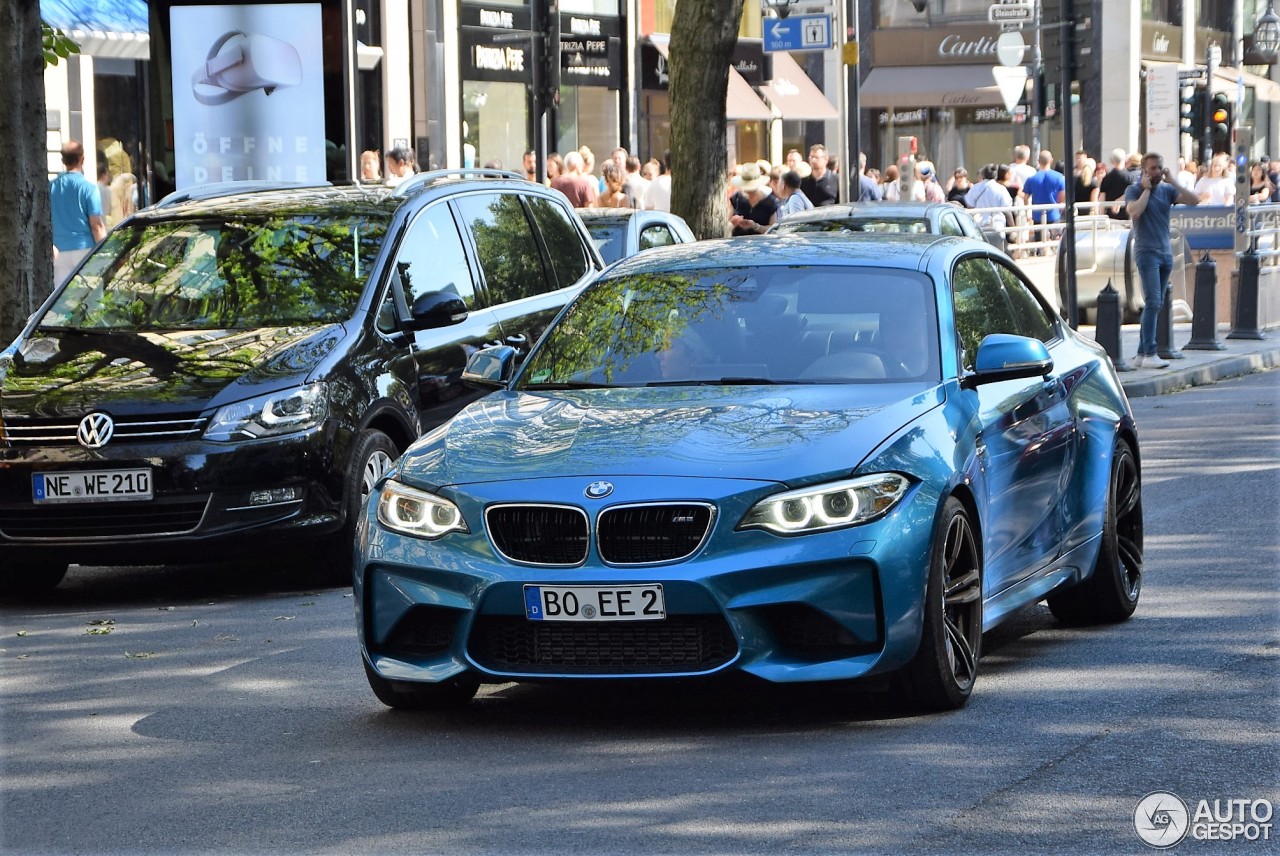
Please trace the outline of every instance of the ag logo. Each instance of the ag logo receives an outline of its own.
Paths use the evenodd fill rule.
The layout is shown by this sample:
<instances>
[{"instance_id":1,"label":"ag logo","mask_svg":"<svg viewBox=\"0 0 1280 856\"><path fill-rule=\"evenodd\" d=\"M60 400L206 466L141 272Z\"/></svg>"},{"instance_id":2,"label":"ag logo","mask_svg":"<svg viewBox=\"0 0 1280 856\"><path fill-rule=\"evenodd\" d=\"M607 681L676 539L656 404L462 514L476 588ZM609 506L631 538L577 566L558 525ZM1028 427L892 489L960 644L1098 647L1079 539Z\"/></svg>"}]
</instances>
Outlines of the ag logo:
<instances>
[{"instance_id":1,"label":"ag logo","mask_svg":"<svg viewBox=\"0 0 1280 856\"><path fill-rule=\"evenodd\" d=\"M614 489L614 485L607 481L597 481L588 485L584 492L587 497L593 499L601 499L610 495Z\"/></svg>"},{"instance_id":2,"label":"ag logo","mask_svg":"<svg viewBox=\"0 0 1280 856\"><path fill-rule=\"evenodd\" d=\"M114 432L114 422L107 413L93 413L83 418L78 425L76 436L81 445L87 448L100 448L110 441Z\"/></svg>"},{"instance_id":3,"label":"ag logo","mask_svg":"<svg viewBox=\"0 0 1280 856\"><path fill-rule=\"evenodd\" d=\"M1187 807L1181 798L1169 792L1153 792L1142 798L1135 808L1134 817L1135 830L1144 843L1159 849L1169 848L1181 842L1188 832L1189 824L1189 815Z\"/></svg>"}]
</instances>

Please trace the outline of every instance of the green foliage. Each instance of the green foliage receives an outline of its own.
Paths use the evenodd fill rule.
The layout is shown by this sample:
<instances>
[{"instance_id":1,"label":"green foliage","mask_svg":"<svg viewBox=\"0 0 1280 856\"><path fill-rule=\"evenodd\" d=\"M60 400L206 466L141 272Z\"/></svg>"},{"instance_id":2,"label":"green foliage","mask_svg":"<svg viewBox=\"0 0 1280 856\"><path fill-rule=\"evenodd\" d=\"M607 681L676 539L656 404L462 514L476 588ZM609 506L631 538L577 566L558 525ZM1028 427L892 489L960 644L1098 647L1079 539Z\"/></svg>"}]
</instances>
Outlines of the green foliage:
<instances>
[{"instance_id":1,"label":"green foliage","mask_svg":"<svg viewBox=\"0 0 1280 856\"><path fill-rule=\"evenodd\" d=\"M72 54L80 54L80 46L59 29L52 27L46 23L42 22L42 42L45 64L47 66L56 66L60 60L68 57Z\"/></svg>"}]
</instances>

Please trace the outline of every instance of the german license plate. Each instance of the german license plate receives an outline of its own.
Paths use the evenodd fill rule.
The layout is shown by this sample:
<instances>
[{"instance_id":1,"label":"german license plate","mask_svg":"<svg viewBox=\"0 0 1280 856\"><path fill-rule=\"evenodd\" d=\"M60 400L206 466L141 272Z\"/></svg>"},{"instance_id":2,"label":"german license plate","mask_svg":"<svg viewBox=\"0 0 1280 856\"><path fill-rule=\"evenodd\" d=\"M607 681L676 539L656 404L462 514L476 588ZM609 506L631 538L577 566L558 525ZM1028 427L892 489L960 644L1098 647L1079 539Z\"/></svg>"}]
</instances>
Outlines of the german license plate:
<instances>
[{"instance_id":1,"label":"german license plate","mask_svg":"<svg viewBox=\"0 0 1280 856\"><path fill-rule=\"evenodd\" d=\"M146 500L153 499L151 472L147 467L140 469L54 472L38 472L33 475L33 500L37 503L61 503Z\"/></svg>"},{"instance_id":2,"label":"german license plate","mask_svg":"<svg viewBox=\"0 0 1280 856\"><path fill-rule=\"evenodd\" d=\"M556 586L524 585L526 616L531 621L619 621L660 620L666 617L662 584L648 584L629 586Z\"/></svg>"}]
</instances>

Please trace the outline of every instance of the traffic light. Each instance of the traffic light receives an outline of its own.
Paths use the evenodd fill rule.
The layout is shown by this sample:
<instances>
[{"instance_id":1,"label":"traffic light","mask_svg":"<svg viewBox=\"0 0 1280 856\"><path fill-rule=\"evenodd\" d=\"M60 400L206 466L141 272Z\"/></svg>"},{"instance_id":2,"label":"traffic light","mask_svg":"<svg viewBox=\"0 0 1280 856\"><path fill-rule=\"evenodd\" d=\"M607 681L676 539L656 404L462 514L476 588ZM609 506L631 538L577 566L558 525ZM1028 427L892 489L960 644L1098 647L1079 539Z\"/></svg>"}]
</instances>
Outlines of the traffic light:
<instances>
[{"instance_id":1,"label":"traffic light","mask_svg":"<svg viewBox=\"0 0 1280 856\"><path fill-rule=\"evenodd\" d=\"M1219 92L1213 94L1210 99L1208 121L1213 153L1231 153L1231 139L1232 117L1230 98L1224 93Z\"/></svg>"},{"instance_id":2,"label":"traffic light","mask_svg":"<svg viewBox=\"0 0 1280 856\"><path fill-rule=\"evenodd\" d=\"M1191 136L1194 141L1200 133L1205 121L1205 93L1203 89L1197 86L1183 88L1180 100L1180 132Z\"/></svg>"}]
</instances>

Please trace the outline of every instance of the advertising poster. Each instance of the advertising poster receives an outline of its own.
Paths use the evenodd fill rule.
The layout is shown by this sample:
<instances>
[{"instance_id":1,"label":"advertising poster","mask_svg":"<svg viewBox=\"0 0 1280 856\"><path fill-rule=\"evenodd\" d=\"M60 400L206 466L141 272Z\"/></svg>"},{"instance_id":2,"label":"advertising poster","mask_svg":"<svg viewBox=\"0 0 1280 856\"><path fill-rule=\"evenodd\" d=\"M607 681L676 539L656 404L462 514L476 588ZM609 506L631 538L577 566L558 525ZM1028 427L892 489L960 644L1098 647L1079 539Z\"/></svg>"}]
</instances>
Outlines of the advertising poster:
<instances>
[{"instance_id":1,"label":"advertising poster","mask_svg":"<svg viewBox=\"0 0 1280 856\"><path fill-rule=\"evenodd\" d=\"M184 6L171 9L175 168L175 182L178 189L198 184L243 180L323 181L326 177L321 5L308 3Z\"/></svg>"}]
</instances>

